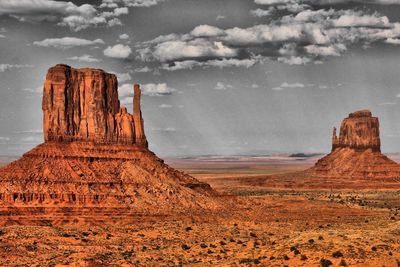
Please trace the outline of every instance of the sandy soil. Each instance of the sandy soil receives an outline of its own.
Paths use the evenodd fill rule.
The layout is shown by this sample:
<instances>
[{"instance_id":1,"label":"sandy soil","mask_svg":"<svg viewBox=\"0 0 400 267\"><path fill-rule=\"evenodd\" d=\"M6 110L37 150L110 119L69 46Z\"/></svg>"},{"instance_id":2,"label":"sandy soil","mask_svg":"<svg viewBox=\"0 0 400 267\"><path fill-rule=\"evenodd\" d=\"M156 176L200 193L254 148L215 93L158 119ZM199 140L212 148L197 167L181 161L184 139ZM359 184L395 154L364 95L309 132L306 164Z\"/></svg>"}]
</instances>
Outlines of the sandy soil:
<instances>
[{"instance_id":1,"label":"sandy soil","mask_svg":"<svg viewBox=\"0 0 400 267\"><path fill-rule=\"evenodd\" d=\"M288 162L284 160L270 162L241 160L234 162L221 160L217 162L209 163L195 160L169 161L171 165L190 173L197 178L210 184L224 195L219 197L226 203L227 208L218 212L194 211L183 214L165 214L161 216L149 216L134 214L111 218L103 215L102 220L75 218L53 220L26 220L26 225L18 225L14 222L0 228L0 266L388 266L400 266L400 184L394 183L390 186L379 187L379 183L366 183L377 188L351 186L358 183L344 183L336 187L325 186L325 181L313 181L303 177L286 174L309 167L313 160ZM5 211L0 211L1 221L6 220ZM316 186L309 186L308 182L318 182Z\"/></svg>"}]
</instances>

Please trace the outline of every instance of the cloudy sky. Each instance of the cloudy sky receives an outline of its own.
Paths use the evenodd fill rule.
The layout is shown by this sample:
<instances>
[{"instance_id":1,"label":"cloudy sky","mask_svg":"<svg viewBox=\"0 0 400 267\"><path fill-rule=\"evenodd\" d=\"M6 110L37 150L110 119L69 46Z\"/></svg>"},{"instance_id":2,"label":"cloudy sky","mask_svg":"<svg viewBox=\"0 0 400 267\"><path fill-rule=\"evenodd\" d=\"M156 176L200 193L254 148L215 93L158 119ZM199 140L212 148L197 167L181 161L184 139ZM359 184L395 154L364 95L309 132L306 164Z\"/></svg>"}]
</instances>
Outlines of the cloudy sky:
<instances>
[{"instance_id":1,"label":"cloudy sky","mask_svg":"<svg viewBox=\"0 0 400 267\"><path fill-rule=\"evenodd\" d=\"M400 0L360 0L356 1L334 0L100 0L96 1L0 0L0 155L19 155L43 141L42 125L41 94L44 77L48 68L61 62L76 67L94 67L118 74L120 101L132 110L131 87L132 83L141 83L144 92L143 111L145 126L151 149L162 156L261 154L272 152L329 152L332 127L337 126L348 113L361 108L368 108L380 118L383 152L400 152Z\"/></svg>"}]
</instances>

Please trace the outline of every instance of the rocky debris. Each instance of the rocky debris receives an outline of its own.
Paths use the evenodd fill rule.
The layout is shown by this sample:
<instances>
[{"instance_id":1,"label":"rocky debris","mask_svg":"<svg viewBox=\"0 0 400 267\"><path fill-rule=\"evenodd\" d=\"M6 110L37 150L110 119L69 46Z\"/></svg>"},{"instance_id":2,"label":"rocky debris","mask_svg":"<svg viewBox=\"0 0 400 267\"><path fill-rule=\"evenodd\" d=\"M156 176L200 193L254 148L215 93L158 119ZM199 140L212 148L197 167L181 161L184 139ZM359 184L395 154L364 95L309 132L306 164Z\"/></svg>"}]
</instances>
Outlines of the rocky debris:
<instances>
[{"instance_id":1,"label":"rocky debris","mask_svg":"<svg viewBox=\"0 0 400 267\"><path fill-rule=\"evenodd\" d=\"M349 114L349 117L343 120L340 129L339 138L336 134L336 128L333 128L332 143L332 149L331 153L321 159L308 171L317 176L330 177L339 177L346 178L353 177L358 178L385 179L389 178L400 179L400 165L381 153L380 146L381 145L379 133L379 121L377 117L373 117L369 110L361 110Z\"/></svg>"},{"instance_id":2,"label":"rocky debris","mask_svg":"<svg viewBox=\"0 0 400 267\"><path fill-rule=\"evenodd\" d=\"M61 207L65 206L82 207L92 206L97 207L112 207L127 208L147 212L175 211L191 208L212 208L218 206L211 197L215 193L208 184L203 183L188 175L173 169L148 149L140 106L140 85L134 85L134 113L130 114L125 107L121 107L118 98L118 86L116 76L97 69L75 69L65 65L57 65L49 69L44 86L43 103L45 142L24 154L22 158L0 169L0 206L12 206Z\"/></svg>"}]
</instances>

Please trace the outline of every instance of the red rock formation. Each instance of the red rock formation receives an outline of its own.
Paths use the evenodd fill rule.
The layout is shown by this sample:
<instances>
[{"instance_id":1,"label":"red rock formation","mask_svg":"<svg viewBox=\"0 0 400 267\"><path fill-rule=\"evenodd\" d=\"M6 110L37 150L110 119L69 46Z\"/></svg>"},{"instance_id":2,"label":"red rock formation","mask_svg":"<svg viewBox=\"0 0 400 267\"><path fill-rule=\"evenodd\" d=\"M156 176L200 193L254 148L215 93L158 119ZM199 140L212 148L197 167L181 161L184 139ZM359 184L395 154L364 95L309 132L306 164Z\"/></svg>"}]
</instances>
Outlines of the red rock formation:
<instances>
[{"instance_id":1,"label":"red rock formation","mask_svg":"<svg viewBox=\"0 0 400 267\"><path fill-rule=\"evenodd\" d=\"M106 73L102 70L96 69L75 69L65 65L57 65L49 69L44 86L42 109L44 114L44 131L45 141L57 140L70 141L74 140L87 141L93 141L105 143L122 143L131 144L135 143L147 147L147 143L143 127L143 121L141 117L140 104L140 89L139 85L135 85L135 106L138 106L138 111L139 115L136 118L127 112L126 108L120 107L120 103L118 99L118 83L115 75Z\"/></svg>"},{"instance_id":2,"label":"red rock formation","mask_svg":"<svg viewBox=\"0 0 400 267\"><path fill-rule=\"evenodd\" d=\"M370 149L374 151L380 151L379 123L378 118L372 116L371 112L368 110L361 110L349 114L349 117L344 119L341 125L340 130L339 138L336 137L336 128L334 128L332 147L332 151L340 147L347 147L352 148L356 150L361 150Z\"/></svg>"},{"instance_id":3,"label":"red rock formation","mask_svg":"<svg viewBox=\"0 0 400 267\"><path fill-rule=\"evenodd\" d=\"M201 182L188 175L172 169L148 149L140 107L140 85L134 85L134 115L129 114L125 107L121 107L118 98L118 89L116 76L97 69L75 69L65 65L57 65L49 69L44 86L43 103L45 143L24 154L22 158L0 169L0 206L63 206L67 205L80 206L125 207L156 212L199 207L212 207L214 202L208 196L214 193L209 185Z\"/></svg>"},{"instance_id":4,"label":"red rock formation","mask_svg":"<svg viewBox=\"0 0 400 267\"><path fill-rule=\"evenodd\" d=\"M135 143L147 147L147 142L146 137L144 131L144 122L142 116L141 109L140 104L141 106L141 92L139 84L135 84L134 87L134 109L133 113L135 130Z\"/></svg>"},{"instance_id":5,"label":"red rock formation","mask_svg":"<svg viewBox=\"0 0 400 267\"><path fill-rule=\"evenodd\" d=\"M340 177L347 178L351 177L379 179L392 178L400 178L400 166L396 163L388 158L380 152L379 120L371 114L370 110L361 110L349 114L349 117L344 119L341 125L339 136L338 138L336 134L336 128L333 128L332 145L332 149L331 153L319 160L309 171L314 175L328 177Z\"/></svg>"}]
</instances>

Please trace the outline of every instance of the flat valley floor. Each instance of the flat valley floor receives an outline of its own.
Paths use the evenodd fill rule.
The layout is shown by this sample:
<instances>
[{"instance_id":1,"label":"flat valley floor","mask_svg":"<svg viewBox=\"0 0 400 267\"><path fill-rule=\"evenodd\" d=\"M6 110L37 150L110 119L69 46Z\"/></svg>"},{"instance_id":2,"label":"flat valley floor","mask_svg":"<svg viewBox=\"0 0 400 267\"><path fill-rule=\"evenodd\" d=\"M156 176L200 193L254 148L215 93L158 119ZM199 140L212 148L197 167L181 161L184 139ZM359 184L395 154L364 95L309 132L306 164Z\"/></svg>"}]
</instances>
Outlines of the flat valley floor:
<instances>
[{"instance_id":1,"label":"flat valley floor","mask_svg":"<svg viewBox=\"0 0 400 267\"><path fill-rule=\"evenodd\" d=\"M221 194L220 199L228 205L223 211L187 212L183 214L131 214L127 216L121 213L99 216L95 219L83 213L80 217L66 219L61 217L56 220L43 217L16 215L1 209L0 246L0 266L388 266L400 266L400 182L388 183L365 181L322 180L297 175L296 172L311 166L320 155L312 158L264 157L202 158L166 159L167 163L209 184Z\"/></svg>"}]
</instances>

